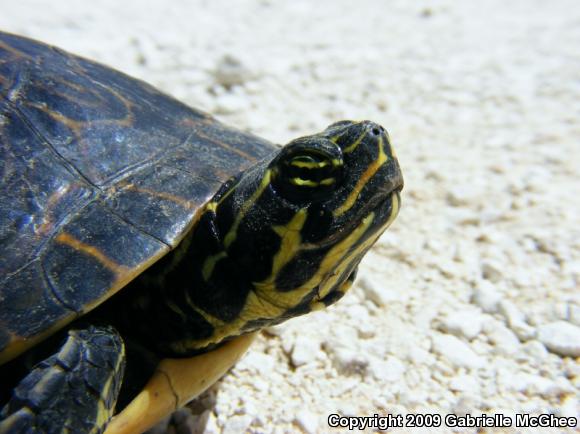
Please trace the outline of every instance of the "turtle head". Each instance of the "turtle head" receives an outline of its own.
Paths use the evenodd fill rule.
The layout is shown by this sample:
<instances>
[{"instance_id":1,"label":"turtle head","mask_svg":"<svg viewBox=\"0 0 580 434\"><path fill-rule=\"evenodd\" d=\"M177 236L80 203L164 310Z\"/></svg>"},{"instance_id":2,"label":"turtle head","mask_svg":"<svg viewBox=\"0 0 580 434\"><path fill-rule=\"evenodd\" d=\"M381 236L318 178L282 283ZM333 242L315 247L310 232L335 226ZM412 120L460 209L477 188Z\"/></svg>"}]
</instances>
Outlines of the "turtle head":
<instances>
[{"instance_id":1,"label":"turtle head","mask_svg":"<svg viewBox=\"0 0 580 434\"><path fill-rule=\"evenodd\" d=\"M303 313L327 306L342 297L354 279L358 263L379 236L390 224L398 214L403 178L386 130L378 124L368 121L359 122L343 121L331 125L321 133L297 139L289 143L269 165L271 173L271 189L276 195L276 202L289 213L287 223L276 225L274 231L280 239L279 254L274 256L271 272L267 279L253 283L260 298L288 309L287 316Z\"/></svg>"},{"instance_id":2,"label":"turtle head","mask_svg":"<svg viewBox=\"0 0 580 434\"><path fill-rule=\"evenodd\" d=\"M398 213L403 179L387 133L380 125L369 121L355 122L343 121L331 125L320 133L291 141L278 152L227 182L207 205L193 233L192 246L196 247L192 259L196 289L190 299L211 327L211 335L195 344L201 347L237 335L281 322L288 318L327 306L340 298L350 287L360 260Z\"/></svg>"},{"instance_id":3,"label":"turtle head","mask_svg":"<svg viewBox=\"0 0 580 434\"><path fill-rule=\"evenodd\" d=\"M237 307L247 329L276 322L331 304L342 296L351 284L358 264L366 252L397 215L403 183L401 172L387 133L383 127L370 121L355 122L343 121L331 125L321 133L293 140L273 156L228 183L214 199L215 225L221 241L220 251L205 263L204 276L209 282L214 277L221 280L225 274L236 276L237 291L243 293L243 305ZM230 264L216 275L217 268Z\"/></svg>"}]
</instances>

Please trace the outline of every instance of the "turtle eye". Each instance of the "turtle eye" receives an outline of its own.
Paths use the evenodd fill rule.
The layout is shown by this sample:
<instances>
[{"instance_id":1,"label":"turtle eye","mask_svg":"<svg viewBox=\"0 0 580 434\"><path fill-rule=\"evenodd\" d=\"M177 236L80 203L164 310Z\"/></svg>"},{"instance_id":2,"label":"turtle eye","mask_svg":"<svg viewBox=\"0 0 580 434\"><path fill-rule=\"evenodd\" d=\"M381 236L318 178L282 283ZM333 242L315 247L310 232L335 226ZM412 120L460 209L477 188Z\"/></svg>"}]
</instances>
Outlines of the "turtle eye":
<instances>
[{"instance_id":1,"label":"turtle eye","mask_svg":"<svg viewBox=\"0 0 580 434\"><path fill-rule=\"evenodd\" d=\"M303 154L292 157L287 163L286 169L288 180L291 184L300 187L306 187L315 188L321 186L331 186L337 183L336 175L332 161L320 155L309 154Z\"/></svg>"},{"instance_id":2,"label":"turtle eye","mask_svg":"<svg viewBox=\"0 0 580 434\"><path fill-rule=\"evenodd\" d=\"M277 166L277 174L274 182L277 189L281 189L284 194L294 197L299 195L301 198L310 200L319 198L321 194L333 190L340 183L342 164L342 159L334 157L318 150L307 150L301 149L300 152L290 154L281 159Z\"/></svg>"}]
</instances>

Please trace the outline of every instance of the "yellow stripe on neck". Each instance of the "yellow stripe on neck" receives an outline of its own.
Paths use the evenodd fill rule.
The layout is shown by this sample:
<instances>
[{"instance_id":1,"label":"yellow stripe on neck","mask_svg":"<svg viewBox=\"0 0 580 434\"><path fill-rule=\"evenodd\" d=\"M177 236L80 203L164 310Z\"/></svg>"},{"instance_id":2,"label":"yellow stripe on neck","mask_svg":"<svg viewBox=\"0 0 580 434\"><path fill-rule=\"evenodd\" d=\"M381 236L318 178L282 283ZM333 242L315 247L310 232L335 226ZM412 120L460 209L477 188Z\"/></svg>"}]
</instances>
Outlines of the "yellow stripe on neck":
<instances>
[{"instance_id":1,"label":"yellow stripe on neck","mask_svg":"<svg viewBox=\"0 0 580 434\"><path fill-rule=\"evenodd\" d=\"M235 240L237 237L237 231L241 222L249 210L267 187L270 182L272 173L269 168L265 173L263 178L259 186L249 199L244 202L235 219L234 222L227 233L224 238L224 246L225 250L207 257L206 258L202 267L202 274L203 278L206 282L210 279L214 269L218 262L227 256L227 250ZM239 184L239 181L234 187L233 185L218 202L209 202L205 209L216 212L217 208L221 203Z\"/></svg>"},{"instance_id":2,"label":"yellow stripe on neck","mask_svg":"<svg viewBox=\"0 0 580 434\"><path fill-rule=\"evenodd\" d=\"M263 178L259 186L249 199L245 201L238 213L235 220L230 229L224 238L224 245L226 249L234 242L237 236L237 231L240 224L243 219L248 211L254 204L261 195L266 188L270 183L272 173L270 168L265 173Z\"/></svg>"},{"instance_id":3,"label":"yellow stripe on neck","mask_svg":"<svg viewBox=\"0 0 580 434\"><path fill-rule=\"evenodd\" d=\"M302 244L301 236L300 232L305 222L308 215L307 211L304 207L297 212L287 225L273 226L273 230L281 239L280 248L274 257L270 276L261 282L253 282L254 288L270 288L274 286L277 277L282 268L292 260L300 249Z\"/></svg>"}]
</instances>

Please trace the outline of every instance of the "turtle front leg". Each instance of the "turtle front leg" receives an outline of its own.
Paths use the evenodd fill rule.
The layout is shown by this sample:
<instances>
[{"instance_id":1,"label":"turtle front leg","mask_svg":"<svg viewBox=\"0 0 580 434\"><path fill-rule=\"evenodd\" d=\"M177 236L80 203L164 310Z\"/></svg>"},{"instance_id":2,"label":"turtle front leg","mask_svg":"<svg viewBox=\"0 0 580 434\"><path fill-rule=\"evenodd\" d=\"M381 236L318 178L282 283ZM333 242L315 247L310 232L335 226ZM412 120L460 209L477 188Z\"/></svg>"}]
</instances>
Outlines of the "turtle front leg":
<instances>
[{"instance_id":1,"label":"turtle front leg","mask_svg":"<svg viewBox=\"0 0 580 434\"><path fill-rule=\"evenodd\" d=\"M125 354L123 340L114 328L106 326L90 326L84 329L69 331L67 340L58 352L38 364L14 389L12 397L0 413L0 434L11 433L102 433L113 414L122 381L125 363Z\"/></svg>"}]
</instances>

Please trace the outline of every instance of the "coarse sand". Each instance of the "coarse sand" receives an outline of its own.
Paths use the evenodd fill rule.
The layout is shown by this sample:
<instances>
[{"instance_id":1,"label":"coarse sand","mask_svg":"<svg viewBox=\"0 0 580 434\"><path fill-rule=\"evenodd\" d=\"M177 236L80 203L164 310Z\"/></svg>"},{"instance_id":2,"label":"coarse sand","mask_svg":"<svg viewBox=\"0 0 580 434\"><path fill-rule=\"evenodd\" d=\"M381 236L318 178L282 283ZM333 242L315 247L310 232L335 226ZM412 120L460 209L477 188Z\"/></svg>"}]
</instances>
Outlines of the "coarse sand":
<instances>
[{"instance_id":1,"label":"coarse sand","mask_svg":"<svg viewBox=\"0 0 580 434\"><path fill-rule=\"evenodd\" d=\"M335 306L264 331L243 360L220 383L156 430L183 433L342 432L328 427L329 414L369 416L440 414L443 418L434 432L476 432L478 428L453 428L445 424L445 415L495 415L542 414L580 418L580 8L576 0L478 1L304 1L242 0L234 1L66 1L0 0L0 29L46 41L144 79L189 104L216 115L222 121L282 144L298 136L313 133L340 119L372 119L388 128L405 175L402 210L397 220L360 265L359 276L351 292ZM573 432L575 428L512 428L508 432ZM421 417L416 422L437 424L435 417ZM413 432L418 429L407 426L391 432ZM484 432L505 432L506 428L484 428Z\"/></svg>"}]
</instances>

